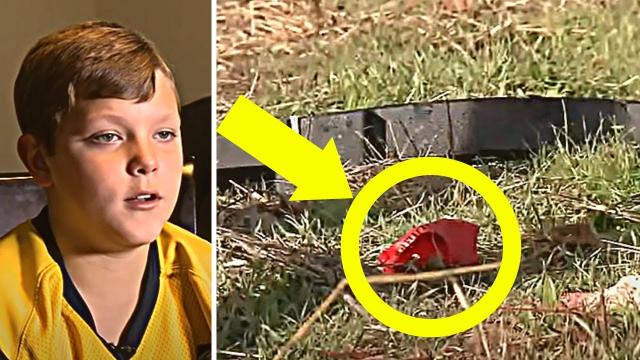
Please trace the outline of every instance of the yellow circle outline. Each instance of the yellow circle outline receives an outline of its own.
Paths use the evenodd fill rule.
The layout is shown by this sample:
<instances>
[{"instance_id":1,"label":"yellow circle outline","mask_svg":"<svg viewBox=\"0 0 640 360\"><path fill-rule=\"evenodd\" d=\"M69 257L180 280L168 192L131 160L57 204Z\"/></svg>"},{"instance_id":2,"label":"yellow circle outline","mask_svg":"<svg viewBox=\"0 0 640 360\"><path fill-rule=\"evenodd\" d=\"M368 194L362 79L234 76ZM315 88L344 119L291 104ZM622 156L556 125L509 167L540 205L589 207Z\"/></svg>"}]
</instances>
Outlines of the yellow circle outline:
<instances>
[{"instance_id":1,"label":"yellow circle outline","mask_svg":"<svg viewBox=\"0 0 640 360\"><path fill-rule=\"evenodd\" d=\"M509 201L499 187L480 171L466 164L451 159L435 157L424 157L411 159L395 164L379 173L363 187L353 201L346 215L343 226L341 240L341 257L347 282L355 296L365 309L378 320L389 327L409 335L424 337L440 337L453 335L467 330L479 324L497 310L507 296L514 284L521 261L521 241L518 220ZM431 175L448 177L462 182L476 191L484 198L496 216L503 239L503 253L502 262L495 281L484 296L468 309L448 317L433 319L414 317L399 311L385 303L376 293L366 279L360 260L359 245L360 232L369 210L380 196L390 188L400 182L413 177Z\"/></svg>"}]
</instances>

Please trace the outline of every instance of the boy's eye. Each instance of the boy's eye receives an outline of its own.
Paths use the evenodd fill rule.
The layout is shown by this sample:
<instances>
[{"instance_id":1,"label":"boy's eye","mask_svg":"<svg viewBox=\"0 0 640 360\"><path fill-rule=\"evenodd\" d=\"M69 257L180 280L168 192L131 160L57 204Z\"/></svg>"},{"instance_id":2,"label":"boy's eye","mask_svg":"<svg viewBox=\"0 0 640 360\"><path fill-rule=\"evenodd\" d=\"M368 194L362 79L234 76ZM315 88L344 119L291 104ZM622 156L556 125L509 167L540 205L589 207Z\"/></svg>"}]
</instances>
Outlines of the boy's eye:
<instances>
[{"instance_id":1,"label":"boy's eye","mask_svg":"<svg viewBox=\"0 0 640 360\"><path fill-rule=\"evenodd\" d=\"M170 140L176 137L176 135L173 131L165 130L164 130L157 133L157 136L160 140L165 141Z\"/></svg>"},{"instance_id":2,"label":"boy's eye","mask_svg":"<svg viewBox=\"0 0 640 360\"><path fill-rule=\"evenodd\" d=\"M114 133L107 133L103 134L97 135L92 138L93 141L101 143L111 143L119 139L118 135Z\"/></svg>"}]
</instances>

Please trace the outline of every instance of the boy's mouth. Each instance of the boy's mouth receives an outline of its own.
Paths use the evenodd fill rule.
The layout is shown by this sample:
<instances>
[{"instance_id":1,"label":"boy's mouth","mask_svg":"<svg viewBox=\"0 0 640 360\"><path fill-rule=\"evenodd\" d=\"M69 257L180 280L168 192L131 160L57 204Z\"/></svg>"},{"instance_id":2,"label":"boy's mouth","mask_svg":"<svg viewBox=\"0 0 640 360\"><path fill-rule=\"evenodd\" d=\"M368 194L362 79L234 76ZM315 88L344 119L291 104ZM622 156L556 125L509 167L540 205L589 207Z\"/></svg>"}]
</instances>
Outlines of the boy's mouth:
<instances>
[{"instance_id":1,"label":"boy's mouth","mask_svg":"<svg viewBox=\"0 0 640 360\"><path fill-rule=\"evenodd\" d=\"M141 203L152 202L161 199L161 198L158 193L150 192L142 192L127 198L126 197L125 201L133 203Z\"/></svg>"}]
</instances>

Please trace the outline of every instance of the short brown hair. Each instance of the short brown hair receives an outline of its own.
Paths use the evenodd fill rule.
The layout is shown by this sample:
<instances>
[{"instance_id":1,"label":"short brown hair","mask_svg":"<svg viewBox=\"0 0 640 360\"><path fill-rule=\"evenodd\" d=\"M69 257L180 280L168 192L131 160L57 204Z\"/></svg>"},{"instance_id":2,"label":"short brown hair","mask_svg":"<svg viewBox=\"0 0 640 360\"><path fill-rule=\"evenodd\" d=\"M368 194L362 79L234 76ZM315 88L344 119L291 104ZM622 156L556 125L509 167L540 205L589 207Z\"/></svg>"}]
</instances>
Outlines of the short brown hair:
<instances>
[{"instance_id":1,"label":"short brown hair","mask_svg":"<svg viewBox=\"0 0 640 360\"><path fill-rule=\"evenodd\" d=\"M158 68L174 83L174 78L170 69L155 47L153 43L140 34L113 22L97 21L90 21L64 28L41 38L27 54L20 68L14 87L14 103L20 128L23 133L30 133L43 143L50 154L54 152L54 135L61 116L71 109L77 99L118 98L143 102L152 97L155 90L155 72ZM180 101L176 90L176 98Z\"/></svg>"}]
</instances>

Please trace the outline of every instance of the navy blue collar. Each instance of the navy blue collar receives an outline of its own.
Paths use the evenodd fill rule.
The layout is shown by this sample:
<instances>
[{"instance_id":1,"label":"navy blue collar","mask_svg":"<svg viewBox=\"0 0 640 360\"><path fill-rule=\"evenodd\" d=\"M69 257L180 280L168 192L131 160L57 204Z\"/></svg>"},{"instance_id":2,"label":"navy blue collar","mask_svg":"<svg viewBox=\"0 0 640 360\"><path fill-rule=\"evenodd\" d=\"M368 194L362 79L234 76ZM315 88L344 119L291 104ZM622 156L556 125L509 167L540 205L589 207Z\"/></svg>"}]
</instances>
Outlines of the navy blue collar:
<instances>
[{"instance_id":1,"label":"navy blue collar","mask_svg":"<svg viewBox=\"0 0 640 360\"><path fill-rule=\"evenodd\" d=\"M50 255L57 263L61 270L63 278L63 297L91 328L116 359L128 359L133 356L142 339L156 303L159 290L159 277L160 271L157 244L155 240L150 244L147 262L141 288L140 298L132 316L123 333L118 344L110 344L97 333L93 318L88 307L72 281L67 271L60 251L50 226L47 207L45 206L38 216L31 221L43 239Z\"/></svg>"}]
</instances>

